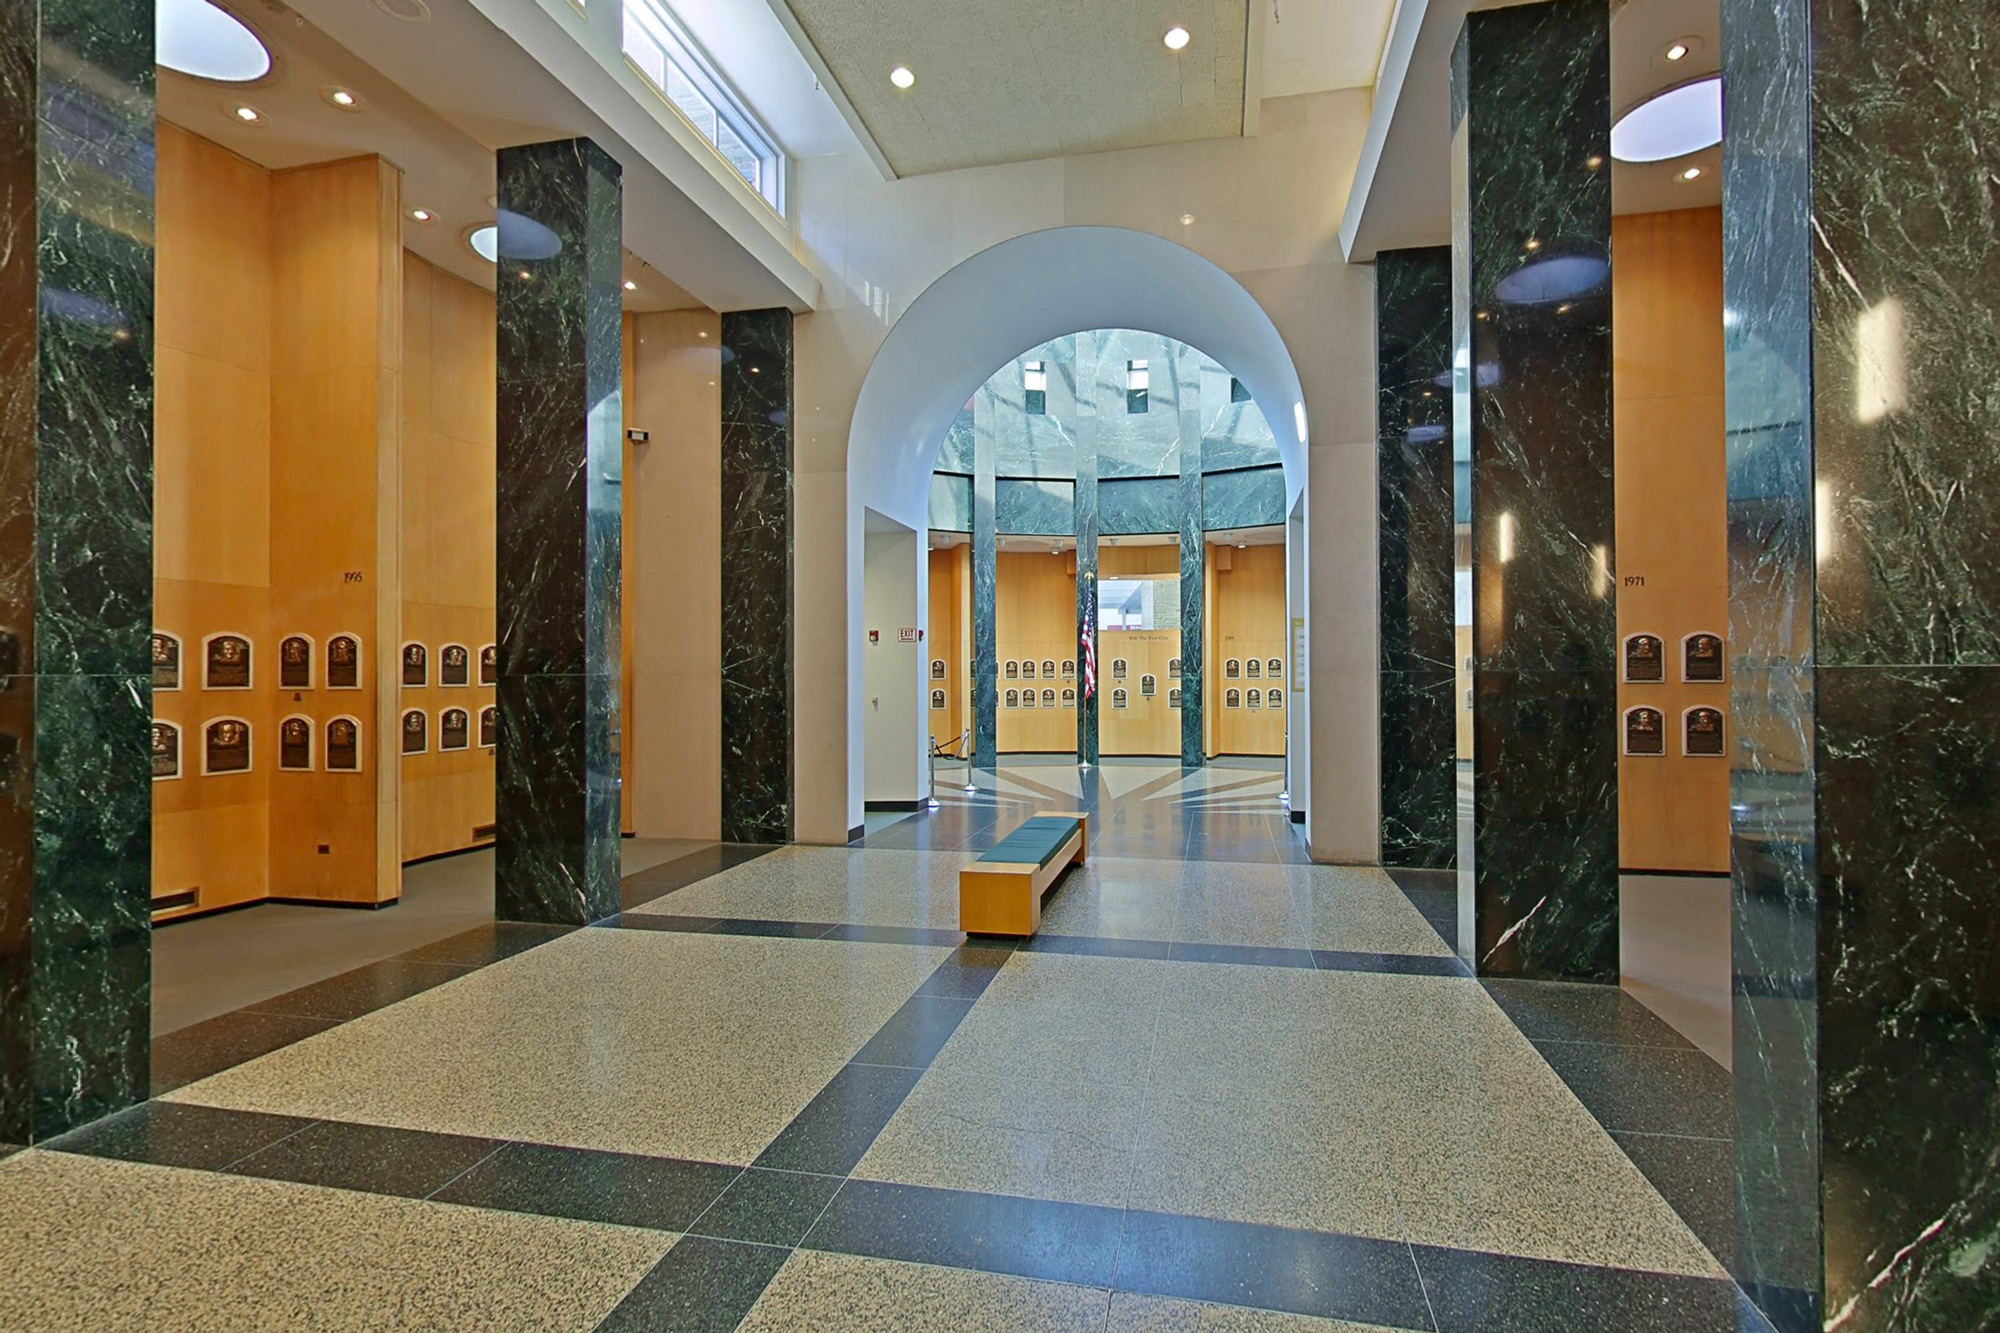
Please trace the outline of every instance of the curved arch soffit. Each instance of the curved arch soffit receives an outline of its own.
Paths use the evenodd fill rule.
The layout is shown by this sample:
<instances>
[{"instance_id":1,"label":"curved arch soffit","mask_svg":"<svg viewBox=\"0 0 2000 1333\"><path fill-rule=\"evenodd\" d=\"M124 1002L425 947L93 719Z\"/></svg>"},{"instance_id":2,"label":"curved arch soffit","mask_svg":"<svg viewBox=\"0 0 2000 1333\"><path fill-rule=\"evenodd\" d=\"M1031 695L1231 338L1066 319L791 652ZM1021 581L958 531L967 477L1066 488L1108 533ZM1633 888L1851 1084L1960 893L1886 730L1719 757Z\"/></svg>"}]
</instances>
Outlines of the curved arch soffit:
<instances>
[{"instance_id":1,"label":"curved arch soffit","mask_svg":"<svg viewBox=\"0 0 2000 1333\"><path fill-rule=\"evenodd\" d=\"M1305 396L1288 350L1266 311L1233 277L1198 253L1154 234L1119 228L1083 226L1034 232L994 245L947 271L917 298L883 341L864 379L851 423L847 463L851 499L919 529L925 526L931 474L950 423L975 391L1002 365L1052 339L1097 329L1125 328L1172 338L1202 351L1243 382L1268 420L1285 470L1288 502L1304 481L1304 447L1292 408Z\"/></svg>"}]
</instances>

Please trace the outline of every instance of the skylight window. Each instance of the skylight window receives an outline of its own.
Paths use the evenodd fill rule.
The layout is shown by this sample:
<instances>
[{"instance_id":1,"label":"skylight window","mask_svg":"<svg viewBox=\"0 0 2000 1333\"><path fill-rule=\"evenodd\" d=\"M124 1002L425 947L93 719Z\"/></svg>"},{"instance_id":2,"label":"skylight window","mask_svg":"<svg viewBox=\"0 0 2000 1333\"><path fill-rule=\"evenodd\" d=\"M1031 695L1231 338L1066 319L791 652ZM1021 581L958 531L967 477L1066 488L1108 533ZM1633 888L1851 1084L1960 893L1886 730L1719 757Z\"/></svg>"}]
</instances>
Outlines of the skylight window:
<instances>
[{"instance_id":1,"label":"skylight window","mask_svg":"<svg viewBox=\"0 0 2000 1333\"><path fill-rule=\"evenodd\" d=\"M786 205L784 194L785 159L774 138L760 125L704 56L661 0L624 0L623 50L636 69L773 209L783 215Z\"/></svg>"},{"instance_id":2,"label":"skylight window","mask_svg":"<svg viewBox=\"0 0 2000 1333\"><path fill-rule=\"evenodd\" d=\"M1023 380L1026 414L1031 415L1046 415L1046 388L1047 378L1045 362L1037 360L1023 362Z\"/></svg>"}]
</instances>

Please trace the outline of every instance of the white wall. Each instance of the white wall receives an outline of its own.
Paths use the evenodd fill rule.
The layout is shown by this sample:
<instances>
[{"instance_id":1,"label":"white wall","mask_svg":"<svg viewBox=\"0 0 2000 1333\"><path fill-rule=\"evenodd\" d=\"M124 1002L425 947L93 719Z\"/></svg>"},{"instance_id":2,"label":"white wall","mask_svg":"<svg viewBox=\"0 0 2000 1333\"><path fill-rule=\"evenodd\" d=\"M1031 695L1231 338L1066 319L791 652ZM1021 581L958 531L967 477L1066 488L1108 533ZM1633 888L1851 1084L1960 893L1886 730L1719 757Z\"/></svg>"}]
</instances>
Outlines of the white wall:
<instances>
[{"instance_id":1,"label":"white wall","mask_svg":"<svg viewBox=\"0 0 2000 1333\"><path fill-rule=\"evenodd\" d=\"M1378 856L1373 346L1372 271L1343 263L1336 233L1370 110L1367 92L1355 90L1265 101L1257 138L1216 140L938 174L887 183L860 154L799 160L793 196L800 254L823 283L822 303L797 324L796 632L798 675L798 836L812 842L844 842L865 788L863 756L848 754L849 673L861 670L859 645L846 642L848 597L861 595L862 537L847 524L846 450L856 395L885 334L929 284L971 255L1011 237L1058 226L1101 225L1148 231L1187 246L1221 267L1257 299L1282 335L1299 374L1310 424L1311 626L1315 651L1310 682L1312 852L1325 860L1370 861Z\"/></svg>"},{"instance_id":2,"label":"white wall","mask_svg":"<svg viewBox=\"0 0 2000 1333\"><path fill-rule=\"evenodd\" d=\"M923 779L923 682L925 643L900 641L899 629L928 627L919 599L919 544L917 532L870 512L864 542L864 622L880 636L875 643L863 642L863 699L866 760L864 791L866 802L910 802L928 794Z\"/></svg>"}]
</instances>

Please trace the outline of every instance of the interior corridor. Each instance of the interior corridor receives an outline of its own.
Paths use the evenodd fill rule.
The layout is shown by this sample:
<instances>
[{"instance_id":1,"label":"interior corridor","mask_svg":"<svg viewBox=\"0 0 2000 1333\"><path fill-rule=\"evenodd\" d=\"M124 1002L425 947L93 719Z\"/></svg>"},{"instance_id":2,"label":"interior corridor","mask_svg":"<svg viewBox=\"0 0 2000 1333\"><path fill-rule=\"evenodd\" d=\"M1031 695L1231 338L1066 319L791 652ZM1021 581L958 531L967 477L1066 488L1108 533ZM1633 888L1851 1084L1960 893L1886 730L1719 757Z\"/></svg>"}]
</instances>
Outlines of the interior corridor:
<instances>
[{"instance_id":1,"label":"interior corridor","mask_svg":"<svg viewBox=\"0 0 2000 1333\"><path fill-rule=\"evenodd\" d=\"M29 1151L10 1163L0 1241L16 1258L16 1280L0 1291L0 1325L80 1328L143 1323L167 1310L185 1328L387 1325L553 1330L716 1329L1566 1329L1699 1330L1757 1327L1715 1258L1730 1246L1728 1080L1720 1068L1616 988L1474 980L1454 953L1443 898L1377 869L1308 864L1278 798L1283 772L1270 761L1221 762L1202 771L1129 760L1085 771L1057 762L1005 765L966 792L948 769L940 808L895 819L850 848L698 846L625 876L622 913L589 929L487 923L161 1040L151 1103ZM1017 945L957 932L957 870L1030 811L1075 805L1092 815L1092 854L1050 896L1042 931ZM126 1282L81 1281L82 1231L125 1257ZM186 1236L200 1233L207 1263L185 1263Z\"/></svg>"}]
</instances>

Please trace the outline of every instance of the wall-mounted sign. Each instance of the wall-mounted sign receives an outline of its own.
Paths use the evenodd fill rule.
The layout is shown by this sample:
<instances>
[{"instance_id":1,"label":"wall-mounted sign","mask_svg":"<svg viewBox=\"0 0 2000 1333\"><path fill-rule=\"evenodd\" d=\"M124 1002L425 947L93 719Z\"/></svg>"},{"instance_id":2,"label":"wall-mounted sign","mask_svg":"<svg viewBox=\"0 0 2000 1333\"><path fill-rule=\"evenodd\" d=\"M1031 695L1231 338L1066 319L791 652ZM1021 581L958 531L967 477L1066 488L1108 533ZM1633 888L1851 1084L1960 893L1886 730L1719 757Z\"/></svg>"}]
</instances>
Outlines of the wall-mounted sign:
<instances>
[{"instance_id":1,"label":"wall-mounted sign","mask_svg":"<svg viewBox=\"0 0 2000 1333\"><path fill-rule=\"evenodd\" d=\"M1030 659L1021 661L1021 679L1032 680L1036 678L1036 664L1034 660Z\"/></svg>"},{"instance_id":2,"label":"wall-mounted sign","mask_svg":"<svg viewBox=\"0 0 2000 1333\"><path fill-rule=\"evenodd\" d=\"M1241 707L1241 690L1237 688L1231 688L1225 691L1225 707L1232 709Z\"/></svg>"},{"instance_id":3,"label":"wall-mounted sign","mask_svg":"<svg viewBox=\"0 0 2000 1333\"><path fill-rule=\"evenodd\" d=\"M162 631L154 631L151 636L152 686L155 691L178 691L181 687L181 641L176 635Z\"/></svg>"},{"instance_id":4,"label":"wall-mounted sign","mask_svg":"<svg viewBox=\"0 0 2000 1333\"><path fill-rule=\"evenodd\" d=\"M1293 692L1305 692L1307 677L1307 637L1306 618L1293 616L1291 623L1291 688Z\"/></svg>"},{"instance_id":5,"label":"wall-mounted sign","mask_svg":"<svg viewBox=\"0 0 2000 1333\"><path fill-rule=\"evenodd\" d=\"M913 643L921 641L922 636L920 628L914 627L898 627L898 642Z\"/></svg>"},{"instance_id":6,"label":"wall-mounted sign","mask_svg":"<svg viewBox=\"0 0 2000 1333\"><path fill-rule=\"evenodd\" d=\"M1255 679L1261 677L1261 659L1252 657L1245 662L1245 674L1248 678Z\"/></svg>"},{"instance_id":7,"label":"wall-mounted sign","mask_svg":"<svg viewBox=\"0 0 2000 1333\"><path fill-rule=\"evenodd\" d=\"M1056 678L1056 662L1052 659L1044 659L1041 664L1042 678L1052 680Z\"/></svg>"},{"instance_id":8,"label":"wall-mounted sign","mask_svg":"<svg viewBox=\"0 0 2000 1333\"><path fill-rule=\"evenodd\" d=\"M1169 709L1177 709L1182 708L1182 690L1178 687L1169 689L1168 698Z\"/></svg>"},{"instance_id":9,"label":"wall-mounted sign","mask_svg":"<svg viewBox=\"0 0 2000 1333\"><path fill-rule=\"evenodd\" d=\"M1225 661L1224 675L1226 679L1239 679L1242 673L1240 659L1230 658Z\"/></svg>"},{"instance_id":10,"label":"wall-mounted sign","mask_svg":"<svg viewBox=\"0 0 2000 1333\"><path fill-rule=\"evenodd\" d=\"M312 771L312 750L315 726L310 718L295 715L287 717L280 722L280 769L288 771Z\"/></svg>"},{"instance_id":11,"label":"wall-mounted sign","mask_svg":"<svg viewBox=\"0 0 2000 1333\"><path fill-rule=\"evenodd\" d=\"M479 722L479 744L481 748L493 748L497 745L498 727L498 718L497 707L489 705L481 708Z\"/></svg>"},{"instance_id":12,"label":"wall-mounted sign","mask_svg":"<svg viewBox=\"0 0 2000 1333\"><path fill-rule=\"evenodd\" d=\"M449 687L466 686L470 685L470 652L463 644L446 644L440 651L439 685Z\"/></svg>"},{"instance_id":13,"label":"wall-mounted sign","mask_svg":"<svg viewBox=\"0 0 2000 1333\"><path fill-rule=\"evenodd\" d=\"M1626 637L1623 646L1623 678L1626 683L1659 683L1665 680L1664 669L1663 642L1659 636L1648 633L1636 633Z\"/></svg>"},{"instance_id":14,"label":"wall-mounted sign","mask_svg":"<svg viewBox=\"0 0 2000 1333\"><path fill-rule=\"evenodd\" d=\"M1275 679L1283 678L1283 663L1281 658L1271 656L1266 663L1266 674L1268 678Z\"/></svg>"},{"instance_id":15,"label":"wall-mounted sign","mask_svg":"<svg viewBox=\"0 0 2000 1333\"><path fill-rule=\"evenodd\" d=\"M1003 673L1005 678L1011 680L1018 680L1020 675L1020 665L1017 660L1009 659L1004 664Z\"/></svg>"},{"instance_id":16,"label":"wall-mounted sign","mask_svg":"<svg viewBox=\"0 0 2000 1333\"><path fill-rule=\"evenodd\" d=\"M248 637L231 633L209 635L204 641L204 690L229 690L250 689L252 682L252 645Z\"/></svg>"},{"instance_id":17,"label":"wall-mounted sign","mask_svg":"<svg viewBox=\"0 0 2000 1333\"><path fill-rule=\"evenodd\" d=\"M280 687L289 690L305 690L313 687L314 645L310 638L303 635L289 635L281 639L279 647Z\"/></svg>"},{"instance_id":18,"label":"wall-mounted sign","mask_svg":"<svg viewBox=\"0 0 2000 1333\"><path fill-rule=\"evenodd\" d=\"M1019 689L1010 689L1006 691L1005 700L1005 706L1009 708L1019 708Z\"/></svg>"},{"instance_id":19,"label":"wall-mounted sign","mask_svg":"<svg viewBox=\"0 0 2000 1333\"><path fill-rule=\"evenodd\" d=\"M488 644L481 647L479 654L479 683L483 686L491 686L497 684L497 645Z\"/></svg>"},{"instance_id":20,"label":"wall-mounted sign","mask_svg":"<svg viewBox=\"0 0 2000 1333\"><path fill-rule=\"evenodd\" d=\"M1127 676L1128 664L1125 658L1114 658L1112 662L1112 679L1123 679Z\"/></svg>"},{"instance_id":21,"label":"wall-mounted sign","mask_svg":"<svg viewBox=\"0 0 2000 1333\"><path fill-rule=\"evenodd\" d=\"M168 780L180 778L182 774L181 759L181 732L178 726L170 722L155 720L151 726L151 745L152 775L154 780Z\"/></svg>"},{"instance_id":22,"label":"wall-mounted sign","mask_svg":"<svg viewBox=\"0 0 2000 1333\"><path fill-rule=\"evenodd\" d=\"M1659 709L1646 706L1634 706L1624 712L1624 755L1642 757L1662 756L1666 753L1663 715Z\"/></svg>"},{"instance_id":23,"label":"wall-mounted sign","mask_svg":"<svg viewBox=\"0 0 2000 1333\"><path fill-rule=\"evenodd\" d=\"M329 689L358 689L361 685L360 665L361 657L361 642L357 636L339 633L328 640L326 684Z\"/></svg>"},{"instance_id":24,"label":"wall-mounted sign","mask_svg":"<svg viewBox=\"0 0 2000 1333\"><path fill-rule=\"evenodd\" d=\"M933 659L930 664L930 677L934 680L944 680L947 676L947 669L946 662L942 659Z\"/></svg>"},{"instance_id":25,"label":"wall-mounted sign","mask_svg":"<svg viewBox=\"0 0 2000 1333\"><path fill-rule=\"evenodd\" d=\"M408 642L403 645L401 656L401 684L408 687L422 687L428 684L428 654L426 646L419 642Z\"/></svg>"},{"instance_id":26,"label":"wall-mounted sign","mask_svg":"<svg viewBox=\"0 0 2000 1333\"><path fill-rule=\"evenodd\" d=\"M1052 688L1044 688L1041 692L1041 707L1046 708L1055 708L1057 704L1056 691Z\"/></svg>"},{"instance_id":27,"label":"wall-mounted sign","mask_svg":"<svg viewBox=\"0 0 2000 1333\"><path fill-rule=\"evenodd\" d=\"M930 692L930 706L932 710L944 710L947 706L947 695L944 689L935 689Z\"/></svg>"},{"instance_id":28,"label":"wall-mounted sign","mask_svg":"<svg viewBox=\"0 0 2000 1333\"><path fill-rule=\"evenodd\" d=\"M246 720L234 718L219 718L207 723L204 732L203 775L217 775L247 772L251 770L251 724Z\"/></svg>"},{"instance_id":29,"label":"wall-mounted sign","mask_svg":"<svg viewBox=\"0 0 2000 1333\"><path fill-rule=\"evenodd\" d=\"M1697 632L1685 636L1682 641L1682 681L1689 683L1711 683L1724 681L1723 638L1711 632Z\"/></svg>"},{"instance_id":30,"label":"wall-mounted sign","mask_svg":"<svg viewBox=\"0 0 2000 1333\"><path fill-rule=\"evenodd\" d=\"M426 753L428 748L428 716L422 709L410 709L403 712L400 725L401 753L405 755L414 755Z\"/></svg>"},{"instance_id":31,"label":"wall-mounted sign","mask_svg":"<svg viewBox=\"0 0 2000 1333\"><path fill-rule=\"evenodd\" d=\"M1074 708L1076 704L1076 693L1074 688L1064 688L1061 692L1062 708Z\"/></svg>"},{"instance_id":32,"label":"wall-mounted sign","mask_svg":"<svg viewBox=\"0 0 2000 1333\"><path fill-rule=\"evenodd\" d=\"M1725 755L1724 740L1724 716L1720 709L1707 706L1697 706L1686 709L1683 714L1683 755L1690 757L1721 757Z\"/></svg>"},{"instance_id":33,"label":"wall-mounted sign","mask_svg":"<svg viewBox=\"0 0 2000 1333\"><path fill-rule=\"evenodd\" d=\"M1274 687L1265 691L1267 708L1276 709L1283 709L1283 691Z\"/></svg>"},{"instance_id":34,"label":"wall-mounted sign","mask_svg":"<svg viewBox=\"0 0 2000 1333\"><path fill-rule=\"evenodd\" d=\"M440 712L438 745L441 752L468 749L470 736L470 717L468 711L462 708L449 708Z\"/></svg>"},{"instance_id":35,"label":"wall-mounted sign","mask_svg":"<svg viewBox=\"0 0 2000 1333\"><path fill-rule=\"evenodd\" d=\"M1182 675L1182 659L1178 657L1169 659L1168 668L1168 675L1170 679L1179 679Z\"/></svg>"},{"instance_id":36,"label":"wall-mounted sign","mask_svg":"<svg viewBox=\"0 0 2000 1333\"><path fill-rule=\"evenodd\" d=\"M1028 709L1037 708L1037 693L1035 689L1028 688L1021 691L1021 707Z\"/></svg>"},{"instance_id":37,"label":"wall-mounted sign","mask_svg":"<svg viewBox=\"0 0 2000 1333\"><path fill-rule=\"evenodd\" d=\"M1128 700L1127 692L1123 687L1112 690L1112 708L1117 709L1126 709Z\"/></svg>"},{"instance_id":38,"label":"wall-mounted sign","mask_svg":"<svg viewBox=\"0 0 2000 1333\"><path fill-rule=\"evenodd\" d=\"M331 719L327 725L327 741L324 765L328 771L358 772L361 767L359 722L356 718L342 716Z\"/></svg>"},{"instance_id":39,"label":"wall-mounted sign","mask_svg":"<svg viewBox=\"0 0 2000 1333\"><path fill-rule=\"evenodd\" d=\"M1141 676L1140 689L1142 696L1154 696L1157 692L1157 677L1151 674L1146 674Z\"/></svg>"}]
</instances>

